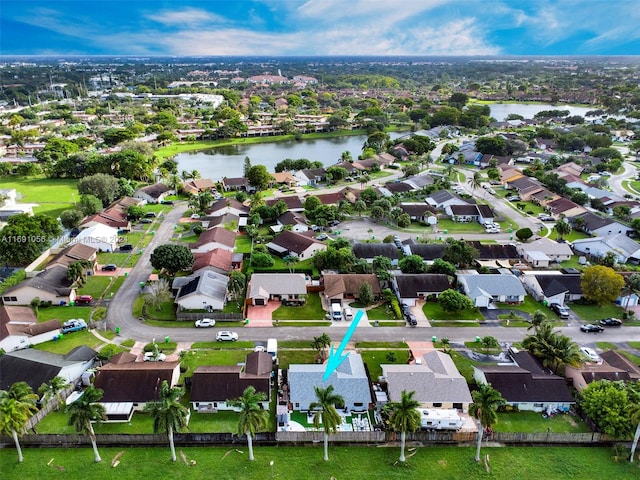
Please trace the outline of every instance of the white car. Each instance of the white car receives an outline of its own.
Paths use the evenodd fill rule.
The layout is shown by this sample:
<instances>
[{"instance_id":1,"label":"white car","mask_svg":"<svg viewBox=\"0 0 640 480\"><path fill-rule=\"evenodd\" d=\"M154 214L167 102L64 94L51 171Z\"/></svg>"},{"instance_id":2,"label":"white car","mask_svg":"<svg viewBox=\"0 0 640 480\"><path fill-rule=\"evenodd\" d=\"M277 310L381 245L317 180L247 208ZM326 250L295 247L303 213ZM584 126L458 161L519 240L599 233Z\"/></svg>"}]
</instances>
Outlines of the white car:
<instances>
[{"instance_id":1,"label":"white car","mask_svg":"<svg viewBox=\"0 0 640 480\"><path fill-rule=\"evenodd\" d=\"M166 355L160 351L156 356L156 352L145 352L144 355L143 359L145 362L149 361L156 362L154 361L163 362L166 360Z\"/></svg>"},{"instance_id":2,"label":"white car","mask_svg":"<svg viewBox=\"0 0 640 480\"><path fill-rule=\"evenodd\" d=\"M585 357L587 357L590 362L601 364L603 360L602 359L593 349L586 347L582 347L581 346L580 351Z\"/></svg>"},{"instance_id":3,"label":"white car","mask_svg":"<svg viewBox=\"0 0 640 480\"><path fill-rule=\"evenodd\" d=\"M204 328L211 327L215 326L216 323L214 319L206 318L198 320L195 323L195 327L198 328Z\"/></svg>"},{"instance_id":4,"label":"white car","mask_svg":"<svg viewBox=\"0 0 640 480\"><path fill-rule=\"evenodd\" d=\"M238 339L238 335L236 332L228 331L218 331L216 335L216 341L237 341Z\"/></svg>"}]
</instances>

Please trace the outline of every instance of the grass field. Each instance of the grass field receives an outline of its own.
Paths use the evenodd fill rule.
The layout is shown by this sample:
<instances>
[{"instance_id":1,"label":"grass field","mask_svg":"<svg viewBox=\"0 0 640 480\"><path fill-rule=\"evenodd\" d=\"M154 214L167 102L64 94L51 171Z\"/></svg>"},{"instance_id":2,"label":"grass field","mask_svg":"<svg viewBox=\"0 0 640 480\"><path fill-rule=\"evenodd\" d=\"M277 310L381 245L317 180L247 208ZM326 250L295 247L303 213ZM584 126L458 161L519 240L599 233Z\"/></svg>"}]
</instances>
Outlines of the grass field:
<instances>
[{"instance_id":1,"label":"grass field","mask_svg":"<svg viewBox=\"0 0 640 480\"><path fill-rule=\"evenodd\" d=\"M484 320L482 313L478 310L474 309L466 310L459 312L445 312L441 307L439 303L433 302L426 302L422 309L428 320L436 319L434 320Z\"/></svg>"},{"instance_id":2,"label":"grass field","mask_svg":"<svg viewBox=\"0 0 640 480\"><path fill-rule=\"evenodd\" d=\"M585 305L576 303L572 303L567 306L573 311L583 320L590 321L598 320L610 317L618 318L622 318L623 309L617 305L611 304L601 306L595 305Z\"/></svg>"},{"instance_id":3,"label":"grass field","mask_svg":"<svg viewBox=\"0 0 640 480\"><path fill-rule=\"evenodd\" d=\"M45 308L38 308L38 319L40 322L57 319L64 321L74 318L81 318L88 321L90 317L91 307L73 306L74 307L66 306L53 306Z\"/></svg>"},{"instance_id":4,"label":"grass field","mask_svg":"<svg viewBox=\"0 0 640 480\"><path fill-rule=\"evenodd\" d=\"M544 418L541 413L531 412L512 412L510 413L498 413L498 421L493 428L497 432L515 432L538 433L550 432L557 433L586 433L591 431L587 425L577 416L566 414L557 415L553 417Z\"/></svg>"},{"instance_id":5,"label":"grass field","mask_svg":"<svg viewBox=\"0 0 640 480\"><path fill-rule=\"evenodd\" d=\"M321 301L319 295L316 293L311 293L306 296L306 301L305 305L297 307L281 306L273 312L272 317L273 320L323 320L326 313L322 307Z\"/></svg>"},{"instance_id":6,"label":"grass field","mask_svg":"<svg viewBox=\"0 0 640 480\"><path fill-rule=\"evenodd\" d=\"M91 348L95 349L103 343L86 329L81 331L73 332L62 335L62 338L57 340L53 340L36 345L33 348L40 350L58 354L67 354L76 347L85 345Z\"/></svg>"},{"instance_id":7,"label":"grass field","mask_svg":"<svg viewBox=\"0 0 640 480\"><path fill-rule=\"evenodd\" d=\"M244 443L222 447L177 448L179 462L171 462L169 448L99 448L104 461L94 464L92 448L52 449L24 449L25 462L21 464L17 462L15 448L0 449L0 469L5 479L33 479L46 480L63 478L101 480L123 480L185 478L195 480L215 478L221 480L265 480L274 478L303 480L336 479L362 480L453 479L477 480L481 479L506 480L526 478L530 480L583 480L587 478L626 480L637 479L640 472L639 464L612 460L612 448L537 448L533 447L483 448L482 456L489 455L490 473L483 463L473 462L474 447L422 447L409 451L406 464L398 464L399 447L390 448L329 446L329 462L322 460L322 445L311 447L269 447L255 446L255 462L249 462L247 449ZM111 466L112 458L121 453L117 469ZM180 451L185 454L187 465L180 460Z\"/></svg>"},{"instance_id":8,"label":"grass field","mask_svg":"<svg viewBox=\"0 0 640 480\"><path fill-rule=\"evenodd\" d=\"M78 180L74 179L55 179L45 178L41 176L35 177L20 178L6 177L2 177L2 189L15 189L19 195L18 201L24 203L33 203L72 204L80 199L77 189Z\"/></svg>"},{"instance_id":9,"label":"grass field","mask_svg":"<svg viewBox=\"0 0 640 480\"><path fill-rule=\"evenodd\" d=\"M95 276L95 275L87 278L85 285L77 291L78 295L90 295L96 300L102 297L104 293L111 284L112 278L107 276Z\"/></svg>"}]
</instances>

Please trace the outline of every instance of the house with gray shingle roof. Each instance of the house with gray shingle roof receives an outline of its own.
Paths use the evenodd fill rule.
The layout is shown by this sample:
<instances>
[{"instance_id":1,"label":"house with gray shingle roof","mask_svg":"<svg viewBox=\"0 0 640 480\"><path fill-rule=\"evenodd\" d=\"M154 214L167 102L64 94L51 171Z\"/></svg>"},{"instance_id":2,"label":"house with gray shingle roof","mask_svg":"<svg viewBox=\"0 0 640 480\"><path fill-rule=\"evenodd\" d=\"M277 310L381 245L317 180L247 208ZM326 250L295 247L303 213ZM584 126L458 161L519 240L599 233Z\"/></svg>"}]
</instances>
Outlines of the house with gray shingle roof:
<instances>
[{"instance_id":1,"label":"house with gray shingle roof","mask_svg":"<svg viewBox=\"0 0 640 480\"><path fill-rule=\"evenodd\" d=\"M251 301L252 305L266 305L269 300L298 300L303 299L307 292L305 275L301 273L254 273L251 277L247 290L247 296Z\"/></svg>"},{"instance_id":2,"label":"house with gray shingle roof","mask_svg":"<svg viewBox=\"0 0 640 480\"><path fill-rule=\"evenodd\" d=\"M543 237L528 243L523 243L516 246L518 254L522 256L522 259L534 267L548 267L550 263L556 262L557 263L571 259L573 252L570 246L566 243L560 243Z\"/></svg>"},{"instance_id":3,"label":"house with gray shingle roof","mask_svg":"<svg viewBox=\"0 0 640 480\"><path fill-rule=\"evenodd\" d=\"M142 200L148 203L152 203L156 204L162 202L166 197L175 193L169 186L161 183L157 183L152 185L146 186L139 189L134 192L134 198Z\"/></svg>"},{"instance_id":4,"label":"house with gray shingle roof","mask_svg":"<svg viewBox=\"0 0 640 480\"><path fill-rule=\"evenodd\" d=\"M381 364L382 373L386 380L389 401L395 402L400 401L403 390L416 392L415 398L420 404L420 408L436 408L455 409L467 411L472 399L466 379L459 372L450 356L436 349L422 356L419 363L405 365L397 364Z\"/></svg>"},{"instance_id":5,"label":"house with gray shingle roof","mask_svg":"<svg viewBox=\"0 0 640 480\"><path fill-rule=\"evenodd\" d=\"M429 195L425 198L425 202L437 210L444 210L447 206L452 205L469 205L470 203L453 193L447 190L440 190Z\"/></svg>"},{"instance_id":6,"label":"house with gray shingle roof","mask_svg":"<svg viewBox=\"0 0 640 480\"><path fill-rule=\"evenodd\" d=\"M410 255L417 255L423 258L423 259L427 264L431 264L434 260L438 258L442 258L447 245L441 243L439 244L434 243L428 244L414 243L413 241L407 244L407 249Z\"/></svg>"},{"instance_id":7,"label":"house with gray shingle roof","mask_svg":"<svg viewBox=\"0 0 640 480\"><path fill-rule=\"evenodd\" d=\"M633 231L633 229L610 218L605 218L588 211L579 215L573 216L569 219L572 226L576 229L595 236L602 236L613 235L622 233L627 234Z\"/></svg>"},{"instance_id":8,"label":"house with gray shingle roof","mask_svg":"<svg viewBox=\"0 0 640 480\"><path fill-rule=\"evenodd\" d=\"M352 411L362 412L372 408L373 404L370 385L361 355L351 352L335 371L331 375L327 381L323 382L326 366L319 364L294 364L289 366L288 373L290 404L291 409L295 411L308 411L310 404L317 401L314 389L316 386L325 388L329 385L334 386L334 393L341 396L344 400L344 407Z\"/></svg>"},{"instance_id":9,"label":"house with gray shingle roof","mask_svg":"<svg viewBox=\"0 0 640 480\"><path fill-rule=\"evenodd\" d=\"M397 246L391 243L355 243L352 247L352 251L356 258L365 260L371 264L376 256L383 256L390 259L392 265L397 266L399 257L399 252Z\"/></svg>"},{"instance_id":10,"label":"house with gray shingle roof","mask_svg":"<svg viewBox=\"0 0 640 480\"><path fill-rule=\"evenodd\" d=\"M488 307L492 302L509 303L519 303L523 302L526 295L526 291L518 278L513 275L493 274L465 274L457 276L458 281L461 285L466 295L474 301L474 306L479 307Z\"/></svg>"},{"instance_id":11,"label":"house with gray shingle roof","mask_svg":"<svg viewBox=\"0 0 640 480\"><path fill-rule=\"evenodd\" d=\"M523 271L521 277L522 282L528 293L537 301L546 301L548 304L555 303L565 306L565 302L578 300L582 298L581 274L577 273L564 273L556 271Z\"/></svg>"},{"instance_id":12,"label":"house with gray shingle roof","mask_svg":"<svg viewBox=\"0 0 640 480\"><path fill-rule=\"evenodd\" d=\"M196 274L186 277L176 277L171 287L178 290L175 301L181 309L196 310L202 309L215 310L222 310L226 303L227 285L229 280L228 276L209 269L201 269Z\"/></svg>"},{"instance_id":13,"label":"house with gray shingle roof","mask_svg":"<svg viewBox=\"0 0 640 480\"><path fill-rule=\"evenodd\" d=\"M588 255L599 258L606 256L610 251L614 254L617 262L623 264L629 262L636 263L640 263L640 244L624 234L611 235L575 240L572 244L574 251L581 254Z\"/></svg>"},{"instance_id":14,"label":"house with gray shingle roof","mask_svg":"<svg viewBox=\"0 0 640 480\"><path fill-rule=\"evenodd\" d=\"M448 275L442 274L402 274L392 276L392 287L400 302L411 306L415 306L417 300L423 300L434 296L437 298L439 294L452 287Z\"/></svg>"}]
</instances>

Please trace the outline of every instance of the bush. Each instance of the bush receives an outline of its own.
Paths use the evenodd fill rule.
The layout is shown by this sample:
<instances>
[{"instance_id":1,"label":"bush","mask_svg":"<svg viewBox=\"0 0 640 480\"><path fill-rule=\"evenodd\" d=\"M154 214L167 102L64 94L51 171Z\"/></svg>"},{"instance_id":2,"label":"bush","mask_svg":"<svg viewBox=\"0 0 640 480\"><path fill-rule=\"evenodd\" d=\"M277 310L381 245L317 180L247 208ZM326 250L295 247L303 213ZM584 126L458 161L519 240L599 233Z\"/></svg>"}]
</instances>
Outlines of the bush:
<instances>
[{"instance_id":1,"label":"bush","mask_svg":"<svg viewBox=\"0 0 640 480\"><path fill-rule=\"evenodd\" d=\"M102 360L110 360L115 354L119 353L120 349L117 345L112 344L108 344L102 348L98 354L98 358Z\"/></svg>"}]
</instances>

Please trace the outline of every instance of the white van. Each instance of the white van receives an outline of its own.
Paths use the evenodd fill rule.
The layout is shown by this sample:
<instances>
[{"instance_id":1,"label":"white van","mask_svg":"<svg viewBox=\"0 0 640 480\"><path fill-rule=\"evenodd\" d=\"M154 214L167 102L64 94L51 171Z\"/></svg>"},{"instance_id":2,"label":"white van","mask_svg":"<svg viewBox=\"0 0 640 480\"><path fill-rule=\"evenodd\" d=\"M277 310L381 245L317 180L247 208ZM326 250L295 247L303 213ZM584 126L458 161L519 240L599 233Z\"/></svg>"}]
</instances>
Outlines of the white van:
<instances>
[{"instance_id":1,"label":"white van","mask_svg":"<svg viewBox=\"0 0 640 480\"><path fill-rule=\"evenodd\" d=\"M336 321L338 321L342 320L342 308L340 303L332 303L330 307L331 315L332 319Z\"/></svg>"},{"instance_id":2,"label":"white van","mask_svg":"<svg viewBox=\"0 0 640 480\"><path fill-rule=\"evenodd\" d=\"M344 310L344 319L348 321L353 319L353 313L351 308L349 307L345 307Z\"/></svg>"}]
</instances>

